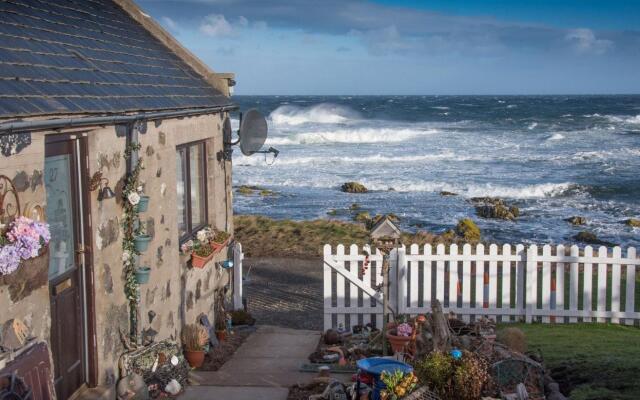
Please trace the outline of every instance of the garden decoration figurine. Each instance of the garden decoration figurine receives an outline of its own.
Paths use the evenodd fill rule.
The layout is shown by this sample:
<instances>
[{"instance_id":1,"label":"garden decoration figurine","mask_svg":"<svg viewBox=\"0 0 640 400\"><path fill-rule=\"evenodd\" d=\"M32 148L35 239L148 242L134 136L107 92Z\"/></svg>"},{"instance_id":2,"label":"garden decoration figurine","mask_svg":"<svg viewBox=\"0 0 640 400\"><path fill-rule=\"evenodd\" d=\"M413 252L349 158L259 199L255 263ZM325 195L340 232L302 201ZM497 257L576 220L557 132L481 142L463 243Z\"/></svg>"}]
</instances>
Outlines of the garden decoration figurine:
<instances>
[{"instance_id":1,"label":"garden decoration figurine","mask_svg":"<svg viewBox=\"0 0 640 400\"><path fill-rule=\"evenodd\" d=\"M382 271L383 279L383 322L382 343L383 355L387 356L387 349L386 344L388 316L389 304L388 300L389 294L389 277L390 263L389 256L392 250L397 247L400 236L400 231L387 216L382 218L372 227L370 235L375 246L380 250L383 255Z\"/></svg>"}]
</instances>

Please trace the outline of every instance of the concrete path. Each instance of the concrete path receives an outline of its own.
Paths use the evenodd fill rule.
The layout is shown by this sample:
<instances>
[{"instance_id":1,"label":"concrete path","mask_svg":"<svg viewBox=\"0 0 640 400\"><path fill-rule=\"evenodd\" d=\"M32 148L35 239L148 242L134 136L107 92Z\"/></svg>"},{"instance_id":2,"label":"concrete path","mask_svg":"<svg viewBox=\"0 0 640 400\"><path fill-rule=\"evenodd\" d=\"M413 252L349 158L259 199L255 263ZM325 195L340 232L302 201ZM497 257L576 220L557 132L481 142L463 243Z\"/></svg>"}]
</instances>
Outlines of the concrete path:
<instances>
[{"instance_id":1,"label":"concrete path","mask_svg":"<svg viewBox=\"0 0 640 400\"><path fill-rule=\"evenodd\" d=\"M299 383L309 383L315 375L298 371L301 365L308 362L307 356L315 350L321 334L316 331L300 330L270 326L260 326L241 346L232 357L217 371L197 371L192 373L190 378L194 385L186 388L186 393L180 398L185 400L198 399L260 400L286 400L289 386Z\"/></svg>"}]
</instances>

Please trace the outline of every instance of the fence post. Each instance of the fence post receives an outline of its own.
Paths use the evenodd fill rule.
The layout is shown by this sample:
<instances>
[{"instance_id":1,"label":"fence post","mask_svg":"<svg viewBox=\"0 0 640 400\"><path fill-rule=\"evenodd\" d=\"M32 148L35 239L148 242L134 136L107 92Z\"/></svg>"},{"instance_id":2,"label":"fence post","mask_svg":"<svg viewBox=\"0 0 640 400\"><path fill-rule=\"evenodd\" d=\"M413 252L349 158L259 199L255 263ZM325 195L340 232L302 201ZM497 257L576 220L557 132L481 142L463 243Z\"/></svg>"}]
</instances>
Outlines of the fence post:
<instances>
[{"instance_id":1,"label":"fence post","mask_svg":"<svg viewBox=\"0 0 640 400\"><path fill-rule=\"evenodd\" d=\"M233 286L234 290L233 295L233 300L234 310L238 310L243 309L243 260L244 256L242 252L242 248L241 243L237 242L234 247L233 252L233 277L234 281Z\"/></svg>"},{"instance_id":2,"label":"fence post","mask_svg":"<svg viewBox=\"0 0 640 400\"><path fill-rule=\"evenodd\" d=\"M525 309L526 305L525 300L526 288L525 284L526 268L526 250L523 244L518 244L516 247L516 254L518 257L516 264L516 308L519 310L521 318L525 316Z\"/></svg>"},{"instance_id":3,"label":"fence post","mask_svg":"<svg viewBox=\"0 0 640 400\"><path fill-rule=\"evenodd\" d=\"M406 312L407 290L408 284L407 278L408 270L406 258L406 249L404 246L397 249L397 264L396 268L397 274L397 298L395 299L396 311L398 315L407 313ZM390 304L393 309L393 300Z\"/></svg>"},{"instance_id":4,"label":"fence post","mask_svg":"<svg viewBox=\"0 0 640 400\"><path fill-rule=\"evenodd\" d=\"M332 260L332 249L329 244L325 244L323 251L323 293L324 325L324 331L331 329L333 324L332 319L332 272L330 267L325 263Z\"/></svg>"},{"instance_id":5,"label":"fence post","mask_svg":"<svg viewBox=\"0 0 640 400\"><path fill-rule=\"evenodd\" d=\"M537 254L538 250L536 245L530 245L527 249L525 266L526 274L525 320L527 323L531 323L533 319L533 310L537 303Z\"/></svg>"}]
</instances>

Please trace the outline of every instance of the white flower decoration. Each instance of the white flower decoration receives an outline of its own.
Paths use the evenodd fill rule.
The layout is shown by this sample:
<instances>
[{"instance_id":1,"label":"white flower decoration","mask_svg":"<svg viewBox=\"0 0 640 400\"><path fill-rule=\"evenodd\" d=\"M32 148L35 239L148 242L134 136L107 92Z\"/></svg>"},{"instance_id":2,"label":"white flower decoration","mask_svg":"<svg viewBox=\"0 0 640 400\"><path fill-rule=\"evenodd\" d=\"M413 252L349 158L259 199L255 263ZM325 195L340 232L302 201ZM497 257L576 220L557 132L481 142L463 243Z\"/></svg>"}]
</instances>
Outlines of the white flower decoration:
<instances>
[{"instance_id":1,"label":"white flower decoration","mask_svg":"<svg viewBox=\"0 0 640 400\"><path fill-rule=\"evenodd\" d=\"M124 262L128 261L130 257L130 253L128 251L124 251L122 255L122 261Z\"/></svg>"},{"instance_id":2,"label":"white flower decoration","mask_svg":"<svg viewBox=\"0 0 640 400\"><path fill-rule=\"evenodd\" d=\"M141 185L137 187L137 191L138 193L142 193L143 191L143 186Z\"/></svg>"},{"instance_id":3,"label":"white flower decoration","mask_svg":"<svg viewBox=\"0 0 640 400\"><path fill-rule=\"evenodd\" d=\"M139 203L140 199L140 195L136 192L130 192L127 197L130 204L135 206L136 205Z\"/></svg>"},{"instance_id":4,"label":"white flower decoration","mask_svg":"<svg viewBox=\"0 0 640 400\"><path fill-rule=\"evenodd\" d=\"M204 229L197 232L196 238L201 242L205 242L207 239L207 233Z\"/></svg>"}]
</instances>

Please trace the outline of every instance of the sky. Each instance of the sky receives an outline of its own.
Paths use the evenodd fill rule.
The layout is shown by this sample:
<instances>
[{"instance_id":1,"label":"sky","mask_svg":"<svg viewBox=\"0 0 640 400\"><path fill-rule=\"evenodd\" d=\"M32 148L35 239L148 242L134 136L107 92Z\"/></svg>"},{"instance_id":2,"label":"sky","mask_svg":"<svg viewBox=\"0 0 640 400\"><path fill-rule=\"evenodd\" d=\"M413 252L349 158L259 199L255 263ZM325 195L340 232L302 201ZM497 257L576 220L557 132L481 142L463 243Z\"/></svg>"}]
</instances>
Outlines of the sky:
<instances>
[{"instance_id":1,"label":"sky","mask_svg":"<svg viewBox=\"0 0 640 400\"><path fill-rule=\"evenodd\" d=\"M535 1L503 0L466 1L454 0L273 0L138 0L141 7L216 72L232 72L236 74L236 95L362 95L533 94L640 94L640 0L539 0Z\"/></svg>"}]
</instances>

